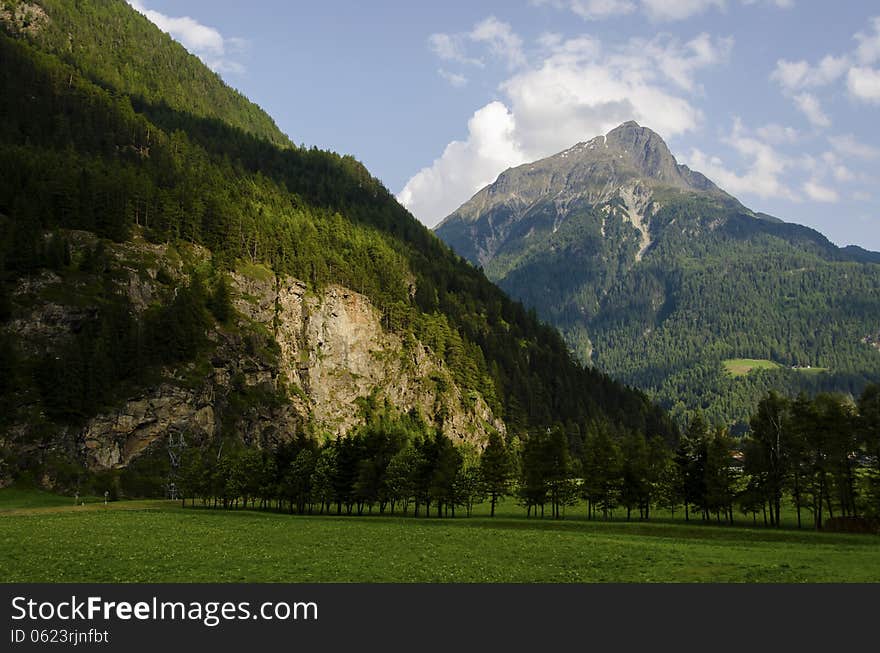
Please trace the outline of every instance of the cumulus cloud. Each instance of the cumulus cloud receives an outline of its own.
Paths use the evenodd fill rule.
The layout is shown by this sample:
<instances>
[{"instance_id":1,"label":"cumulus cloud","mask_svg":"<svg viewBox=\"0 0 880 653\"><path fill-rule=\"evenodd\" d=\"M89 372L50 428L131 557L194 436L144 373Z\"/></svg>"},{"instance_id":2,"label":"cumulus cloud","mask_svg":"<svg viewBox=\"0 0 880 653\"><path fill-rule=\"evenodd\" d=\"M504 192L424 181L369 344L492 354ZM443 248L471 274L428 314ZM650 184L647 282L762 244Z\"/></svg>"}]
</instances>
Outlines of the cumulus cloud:
<instances>
[{"instance_id":1,"label":"cumulus cloud","mask_svg":"<svg viewBox=\"0 0 880 653\"><path fill-rule=\"evenodd\" d=\"M471 66L484 67L485 63L482 58L469 55L468 50L472 47L482 47L488 50L491 55L507 64L511 68L523 65L526 61L522 41L509 24L490 16L474 26L470 32L452 34L444 33L434 33L428 37L429 48L442 60Z\"/></svg>"},{"instance_id":2,"label":"cumulus cloud","mask_svg":"<svg viewBox=\"0 0 880 653\"><path fill-rule=\"evenodd\" d=\"M848 89L852 96L860 100L872 103L880 103L880 71L869 67L854 67L849 70L847 81Z\"/></svg>"},{"instance_id":3,"label":"cumulus cloud","mask_svg":"<svg viewBox=\"0 0 880 653\"><path fill-rule=\"evenodd\" d=\"M695 148L683 159L689 166L702 172L724 189L736 195L785 200L797 202L807 201L829 203L841 201L841 187L870 181L864 174L853 172L846 164L843 157L848 155L869 158L880 152L855 142L851 136L840 136L828 140L833 148L815 156L808 154L792 154L784 148L802 142L796 130L772 124L754 129L747 128L740 119L735 119L731 132L720 140L738 154L740 166L730 166L718 156L709 156ZM851 197L860 191L851 189L846 196Z\"/></svg>"},{"instance_id":4,"label":"cumulus cloud","mask_svg":"<svg viewBox=\"0 0 880 653\"><path fill-rule=\"evenodd\" d=\"M509 24L498 20L494 17L489 17L476 25L469 35L470 39L477 43L486 44L493 55L503 60L512 68L525 64L526 60L523 50L523 44L521 38L514 32Z\"/></svg>"},{"instance_id":5,"label":"cumulus cloud","mask_svg":"<svg viewBox=\"0 0 880 653\"><path fill-rule=\"evenodd\" d=\"M685 161L692 168L700 171L726 190L734 194L752 194L764 199L775 198L791 200L798 200L798 195L784 183L784 174L795 164L791 158L781 153L771 145L757 137L737 119L734 123L731 133L722 139L724 143L731 147L746 163L745 171L737 172L728 167L719 157L709 156L698 149L692 149Z\"/></svg>"},{"instance_id":6,"label":"cumulus cloud","mask_svg":"<svg viewBox=\"0 0 880 653\"><path fill-rule=\"evenodd\" d=\"M468 57L466 53L466 43L463 35L452 35L444 33L436 33L429 36L428 41L430 49L441 59L469 65L483 66L483 62L476 58Z\"/></svg>"},{"instance_id":7,"label":"cumulus cloud","mask_svg":"<svg viewBox=\"0 0 880 653\"><path fill-rule=\"evenodd\" d=\"M643 8L651 19L662 21L682 20L704 12L711 8L725 9L725 0L642 0Z\"/></svg>"},{"instance_id":8,"label":"cumulus cloud","mask_svg":"<svg viewBox=\"0 0 880 653\"><path fill-rule=\"evenodd\" d=\"M841 155L867 160L874 160L880 157L880 149L858 141L853 134L844 134L829 138L829 142L833 149Z\"/></svg>"},{"instance_id":9,"label":"cumulus cloud","mask_svg":"<svg viewBox=\"0 0 880 653\"><path fill-rule=\"evenodd\" d=\"M564 149L574 143L607 131L628 119L645 122L668 138L695 128L703 116L687 99L676 94L669 84L685 89L694 88L693 76L698 69L716 63L720 58L694 55L688 46L666 37L659 37L649 42L636 40L606 51L593 39L574 39L560 43L539 66L523 71L504 82L501 86L517 119L519 141L534 159Z\"/></svg>"},{"instance_id":10,"label":"cumulus cloud","mask_svg":"<svg viewBox=\"0 0 880 653\"><path fill-rule=\"evenodd\" d=\"M615 16L630 14L637 9L637 4L631 0L570 0L566 1L560 0L538 0L535 4L551 4L559 8L567 8L585 20L589 21L606 19Z\"/></svg>"},{"instance_id":11,"label":"cumulus cloud","mask_svg":"<svg viewBox=\"0 0 880 653\"><path fill-rule=\"evenodd\" d=\"M397 198L425 223L432 226L509 167L544 157L605 132L632 118L653 128L667 138L695 129L702 122L702 114L685 95L699 88L695 78L700 70L726 61L733 41L701 35L686 43L665 35L648 40L636 39L606 48L601 41L588 35L566 40L554 34L545 34L538 40L542 58L534 65L522 64L498 89L504 96L477 111L469 121L466 139L450 143L440 157L409 180ZM499 37L500 42L517 43L521 41Z\"/></svg>"},{"instance_id":12,"label":"cumulus cloud","mask_svg":"<svg viewBox=\"0 0 880 653\"><path fill-rule=\"evenodd\" d=\"M680 47L676 40L659 36L648 42L635 41L633 52L639 57L646 55L653 58L661 72L678 86L687 91L695 90L694 75L702 68L726 62L729 58L733 45L733 38L714 38L707 34L703 33Z\"/></svg>"},{"instance_id":13,"label":"cumulus cloud","mask_svg":"<svg viewBox=\"0 0 880 653\"><path fill-rule=\"evenodd\" d=\"M830 151L826 151L821 156L821 161L825 171L838 182L851 182L857 180L857 175L850 170L841 160L837 153Z\"/></svg>"},{"instance_id":14,"label":"cumulus cloud","mask_svg":"<svg viewBox=\"0 0 880 653\"><path fill-rule=\"evenodd\" d=\"M800 138L800 133L796 129L789 126L783 126L775 123L771 123L755 129L755 131L758 137L765 142L774 145L797 143Z\"/></svg>"},{"instance_id":15,"label":"cumulus cloud","mask_svg":"<svg viewBox=\"0 0 880 653\"><path fill-rule=\"evenodd\" d=\"M802 188L807 197L812 201L830 203L839 201L839 195L836 190L823 185L818 181L814 179L810 179L803 184Z\"/></svg>"},{"instance_id":16,"label":"cumulus cloud","mask_svg":"<svg viewBox=\"0 0 880 653\"><path fill-rule=\"evenodd\" d=\"M810 123L817 127L829 127L831 124L831 120L822 108L821 103L815 95L808 93L801 93L793 97L795 105L808 119Z\"/></svg>"},{"instance_id":17,"label":"cumulus cloud","mask_svg":"<svg viewBox=\"0 0 880 653\"><path fill-rule=\"evenodd\" d=\"M651 20L661 22L684 20L712 9L725 10L727 6L727 0L554 0L533 0L534 4L548 4L555 7L568 9L585 20L593 21L631 14L639 9ZM790 8L794 6L794 0L740 0L742 5L767 5L783 8Z\"/></svg>"},{"instance_id":18,"label":"cumulus cloud","mask_svg":"<svg viewBox=\"0 0 880 653\"><path fill-rule=\"evenodd\" d=\"M779 60L774 71L771 75L771 79L776 80L786 91L795 91L807 88L814 88L828 85L843 76L851 64L847 56L835 57L827 54L816 66L812 66L806 61L802 60L794 62L784 60Z\"/></svg>"},{"instance_id":19,"label":"cumulus cloud","mask_svg":"<svg viewBox=\"0 0 880 653\"><path fill-rule=\"evenodd\" d=\"M880 104L880 70L872 66L880 59L880 17L874 17L869 22L869 30L856 33L854 37L858 44L852 52L841 56L825 55L815 66L804 60L790 61L782 59L778 61L771 77L793 101L798 109L805 114L814 126L827 127L832 123L821 107L819 98L813 93L806 93L806 89L816 90L830 85L844 78L850 97L871 104Z\"/></svg>"},{"instance_id":20,"label":"cumulus cloud","mask_svg":"<svg viewBox=\"0 0 880 653\"><path fill-rule=\"evenodd\" d=\"M468 78L462 74L452 73L442 68L438 69L438 74L452 86L456 88L461 88L467 85L468 81Z\"/></svg>"},{"instance_id":21,"label":"cumulus cloud","mask_svg":"<svg viewBox=\"0 0 880 653\"><path fill-rule=\"evenodd\" d=\"M789 9L795 7L795 0L741 0L744 5L764 4L774 6L783 9Z\"/></svg>"},{"instance_id":22,"label":"cumulus cloud","mask_svg":"<svg viewBox=\"0 0 880 653\"><path fill-rule=\"evenodd\" d=\"M871 19L870 23L871 31L856 33L855 38L859 44L856 51L857 58L861 64L870 64L874 63L880 59L880 16Z\"/></svg>"},{"instance_id":23,"label":"cumulus cloud","mask_svg":"<svg viewBox=\"0 0 880 653\"><path fill-rule=\"evenodd\" d=\"M423 169L412 177L398 196L398 200L425 223L431 226L454 210L477 190L493 181L500 170L526 162L528 158L518 145L516 139L516 122L514 116L503 103L495 101L475 112L468 123L468 138L464 141L453 141L447 145L442 155L430 166Z\"/></svg>"},{"instance_id":24,"label":"cumulus cloud","mask_svg":"<svg viewBox=\"0 0 880 653\"><path fill-rule=\"evenodd\" d=\"M158 27L180 43L189 51L197 56L215 72L240 74L245 71L244 66L234 58L242 54L249 45L246 40L234 37L224 37L217 29L203 24L188 16L172 17L147 8L138 0L127 0L130 5Z\"/></svg>"}]
</instances>

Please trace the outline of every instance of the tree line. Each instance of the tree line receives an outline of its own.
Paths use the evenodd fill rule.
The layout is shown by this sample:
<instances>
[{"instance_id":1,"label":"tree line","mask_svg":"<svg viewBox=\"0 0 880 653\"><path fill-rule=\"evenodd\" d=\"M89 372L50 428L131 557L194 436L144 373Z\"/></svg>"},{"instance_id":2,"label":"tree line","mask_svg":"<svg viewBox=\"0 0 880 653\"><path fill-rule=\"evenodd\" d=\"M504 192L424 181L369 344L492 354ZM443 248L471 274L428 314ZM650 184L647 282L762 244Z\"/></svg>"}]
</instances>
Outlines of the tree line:
<instances>
[{"instance_id":1,"label":"tree line","mask_svg":"<svg viewBox=\"0 0 880 653\"><path fill-rule=\"evenodd\" d=\"M320 441L303 434L271 451L253 448L222 452L214 445L186 450L175 485L185 503L216 508L255 507L301 513L362 514L366 513L456 516L456 509L469 515L475 503L488 502L491 517L499 501L511 497L531 516L561 518L576 505L588 519L612 519L616 514L648 521L655 509L707 522L735 523L737 512L767 526L781 526L783 501L792 502L800 528L810 519L819 530L828 518L880 517L880 386L870 386L856 403L830 393L790 400L771 392L752 418L750 435L738 441L721 428L714 428L698 413L676 444L605 424L586 425L583 430L561 425L533 431L521 438L492 433L483 449L458 445L425 424L415 413L396 417L391 407L372 407L364 425L343 438Z\"/></svg>"}]
</instances>

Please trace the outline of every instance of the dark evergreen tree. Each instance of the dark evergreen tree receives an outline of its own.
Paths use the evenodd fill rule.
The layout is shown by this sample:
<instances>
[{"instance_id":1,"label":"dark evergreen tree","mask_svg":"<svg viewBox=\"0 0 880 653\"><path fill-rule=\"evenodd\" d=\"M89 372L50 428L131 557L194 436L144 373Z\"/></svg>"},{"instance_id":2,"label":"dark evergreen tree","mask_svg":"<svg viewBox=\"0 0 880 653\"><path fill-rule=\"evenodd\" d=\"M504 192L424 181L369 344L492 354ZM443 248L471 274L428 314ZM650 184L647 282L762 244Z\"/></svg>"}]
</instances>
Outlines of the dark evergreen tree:
<instances>
[{"instance_id":1,"label":"dark evergreen tree","mask_svg":"<svg viewBox=\"0 0 880 653\"><path fill-rule=\"evenodd\" d=\"M489 440L480 458L480 470L483 482L490 501L490 516L494 518L497 501L508 494L513 473L513 463L505 441L499 433L492 431L489 436Z\"/></svg>"}]
</instances>

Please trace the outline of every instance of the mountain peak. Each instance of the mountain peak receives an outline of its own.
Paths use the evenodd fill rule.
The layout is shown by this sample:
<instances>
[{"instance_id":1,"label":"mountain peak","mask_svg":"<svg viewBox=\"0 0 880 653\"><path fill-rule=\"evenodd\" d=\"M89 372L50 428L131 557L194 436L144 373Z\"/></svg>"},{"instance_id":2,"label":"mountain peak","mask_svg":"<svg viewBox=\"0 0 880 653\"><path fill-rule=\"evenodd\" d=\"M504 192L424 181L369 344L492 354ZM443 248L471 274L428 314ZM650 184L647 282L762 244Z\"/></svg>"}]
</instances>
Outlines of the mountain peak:
<instances>
[{"instance_id":1,"label":"mountain peak","mask_svg":"<svg viewBox=\"0 0 880 653\"><path fill-rule=\"evenodd\" d=\"M617 151L618 155L629 161L642 176L662 183L682 188L692 188L703 190L711 189L711 183L707 186L705 178L695 178L692 172L684 166L679 165L663 139L656 132L633 121L628 121L609 132L604 138L606 147Z\"/></svg>"},{"instance_id":2,"label":"mountain peak","mask_svg":"<svg viewBox=\"0 0 880 653\"><path fill-rule=\"evenodd\" d=\"M652 147L665 149L668 153L668 148L662 138L656 132L633 121L628 121L608 132L604 138L612 143L623 145L650 144Z\"/></svg>"},{"instance_id":3,"label":"mountain peak","mask_svg":"<svg viewBox=\"0 0 880 653\"><path fill-rule=\"evenodd\" d=\"M625 122L611 130L606 136L610 137L613 135L618 136L624 134L628 134L645 133L650 134L658 138L661 138L657 134L650 129L642 126L637 122L633 120Z\"/></svg>"},{"instance_id":4,"label":"mountain peak","mask_svg":"<svg viewBox=\"0 0 880 653\"><path fill-rule=\"evenodd\" d=\"M627 193L637 186L647 189L664 187L686 192L705 192L735 201L703 175L679 164L661 136L652 130L634 121L627 121L604 135L600 135L543 159L506 170L495 182L485 187L437 226L438 231L450 220L474 221L495 206L512 206L517 213L549 198L555 198L567 206L575 198L582 198L590 204L598 204L609 200L622 192Z\"/></svg>"}]
</instances>

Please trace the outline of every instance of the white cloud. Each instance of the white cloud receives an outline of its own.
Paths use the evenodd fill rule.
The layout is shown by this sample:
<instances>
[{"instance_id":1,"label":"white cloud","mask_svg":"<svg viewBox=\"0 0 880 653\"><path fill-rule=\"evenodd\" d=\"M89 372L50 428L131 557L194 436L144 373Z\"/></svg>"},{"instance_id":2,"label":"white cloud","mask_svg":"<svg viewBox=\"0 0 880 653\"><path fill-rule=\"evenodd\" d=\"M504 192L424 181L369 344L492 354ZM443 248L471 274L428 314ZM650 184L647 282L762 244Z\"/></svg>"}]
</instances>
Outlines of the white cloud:
<instances>
[{"instance_id":1,"label":"white cloud","mask_svg":"<svg viewBox=\"0 0 880 653\"><path fill-rule=\"evenodd\" d=\"M815 127L829 127L831 124L831 120L823 110L820 102L815 95L808 93L801 93L793 97L796 106L808 119Z\"/></svg>"},{"instance_id":2,"label":"white cloud","mask_svg":"<svg viewBox=\"0 0 880 653\"><path fill-rule=\"evenodd\" d=\"M871 103L880 103L880 71L874 69L869 67L853 67L848 74L847 83L849 91L855 98Z\"/></svg>"},{"instance_id":3,"label":"white cloud","mask_svg":"<svg viewBox=\"0 0 880 653\"><path fill-rule=\"evenodd\" d=\"M463 75L449 72L442 68L438 69L438 74L452 86L456 88L461 88L467 85L468 81L467 77Z\"/></svg>"},{"instance_id":4,"label":"white cloud","mask_svg":"<svg viewBox=\"0 0 880 653\"><path fill-rule=\"evenodd\" d=\"M827 170L834 178L837 182L850 182L856 180L857 176L848 168L843 164L837 154L831 151L826 151L821 156L821 160Z\"/></svg>"},{"instance_id":5,"label":"white cloud","mask_svg":"<svg viewBox=\"0 0 880 653\"><path fill-rule=\"evenodd\" d=\"M627 119L634 119L647 124L668 138L695 128L701 120L701 113L685 99L673 93L665 82L677 78L679 87L693 87L692 76L698 68L710 65L709 60L691 61L680 67L682 47L678 42L666 39L649 42L633 41L607 52L594 40L575 39L561 43L538 67L521 72L502 84L501 88L509 98L512 111L516 117L520 141L528 153L536 159L566 148L574 143L608 131Z\"/></svg>"},{"instance_id":6,"label":"white cloud","mask_svg":"<svg viewBox=\"0 0 880 653\"><path fill-rule=\"evenodd\" d=\"M803 184L802 188L807 197L811 200L818 202L832 203L840 201L839 194L833 189L823 185L818 181L814 179L810 179Z\"/></svg>"},{"instance_id":7,"label":"white cloud","mask_svg":"<svg viewBox=\"0 0 880 653\"><path fill-rule=\"evenodd\" d=\"M430 48L440 59L470 65L483 66L483 62L478 59L466 56L466 48L463 35L453 35L442 33L436 33L429 36L428 41Z\"/></svg>"},{"instance_id":8,"label":"white cloud","mask_svg":"<svg viewBox=\"0 0 880 653\"><path fill-rule=\"evenodd\" d=\"M880 16L872 18L871 23L873 32L865 33L861 32L855 35L855 38L859 43L856 53L859 60L862 64L873 64L880 59Z\"/></svg>"},{"instance_id":9,"label":"white cloud","mask_svg":"<svg viewBox=\"0 0 880 653\"><path fill-rule=\"evenodd\" d=\"M557 0L554 5L561 8L566 6L575 14L586 20L599 20L621 15L632 14L637 8L636 3L631 0L571 0L568 2L561 2Z\"/></svg>"},{"instance_id":10,"label":"white cloud","mask_svg":"<svg viewBox=\"0 0 880 653\"><path fill-rule=\"evenodd\" d=\"M642 0L642 6L651 20L666 21L682 20L704 12L711 8L725 9L726 4L724 0Z\"/></svg>"},{"instance_id":11,"label":"white cloud","mask_svg":"<svg viewBox=\"0 0 880 653\"><path fill-rule=\"evenodd\" d=\"M806 88L815 88L827 85L834 82L845 74L850 64L849 60L846 56L838 57L827 55L815 66L811 66L808 62L802 60L794 62L784 60L779 60L774 71L771 75L771 79L775 80L787 91L795 91Z\"/></svg>"},{"instance_id":12,"label":"white cloud","mask_svg":"<svg viewBox=\"0 0 880 653\"><path fill-rule=\"evenodd\" d=\"M630 0L575 0L572 4L572 10L577 14L586 19L592 19L603 18L614 15L629 14L636 10L636 4Z\"/></svg>"},{"instance_id":13,"label":"white cloud","mask_svg":"<svg viewBox=\"0 0 880 653\"><path fill-rule=\"evenodd\" d=\"M714 39L704 32L680 48L675 41L665 44L649 43L645 45L645 54L656 58L658 66L663 73L679 86L688 91L694 90L694 75L699 69L718 64L728 61L733 47L733 38L720 38Z\"/></svg>"},{"instance_id":14,"label":"white cloud","mask_svg":"<svg viewBox=\"0 0 880 653\"><path fill-rule=\"evenodd\" d=\"M705 12L711 9L723 10L727 8L727 0L555 0L533 0L533 4L548 4L555 7L568 9L585 20L594 21L630 14L640 9L650 19L656 21L672 21L683 20ZM794 6L794 0L741 0L742 5L768 5L780 8L790 8Z\"/></svg>"},{"instance_id":15,"label":"white cloud","mask_svg":"<svg viewBox=\"0 0 880 653\"><path fill-rule=\"evenodd\" d=\"M453 34L437 33L430 35L428 39L429 48L442 60L480 67L484 67L485 63L481 58L470 56L468 52L468 45L481 45L487 47L490 54L503 61L511 68L524 65L526 61L521 38L514 32L509 24L490 16L474 26L470 32Z\"/></svg>"},{"instance_id":16,"label":"white cloud","mask_svg":"<svg viewBox=\"0 0 880 653\"><path fill-rule=\"evenodd\" d=\"M796 165L810 176L804 183L802 188L810 200L829 202L839 199L839 186L844 185L871 183L871 178L863 172L855 172L846 165L842 157L846 155L837 148L823 152L819 157L804 155L797 160ZM838 187L834 188L827 185L826 180L832 180ZM869 155L869 151L863 151L858 147L854 151ZM830 144L834 145L834 139L829 139ZM844 145L844 150L853 150Z\"/></svg>"},{"instance_id":17,"label":"white cloud","mask_svg":"<svg viewBox=\"0 0 880 653\"><path fill-rule=\"evenodd\" d=\"M589 35L583 35L565 40L560 34L542 34L538 40L539 44L543 49L542 54L545 59L552 57L558 62L566 61L571 65L596 60L602 53L603 47L601 41Z\"/></svg>"},{"instance_id":18,"label":"white cloud","mask_svg":"<svg viewBox=\"0 0 880 653\"><path fill-rule=\"evenodd\" d=\"M870 30L853 35L858 44L851 53L840 56L826 55L815 66L803 60L795 61L779 60L770 78L778 82L783 91L816 127L828 127L831 123L830 118L822 109L819 98L813 93L801 92L807 89L819 89L845 78L848 91L854 99L874 104L880 104L880 71L872 66L880 59L880 17L873 17L869 23Z\"/></svg>"},{"instance_id":19,"label":"white cloud","mask_svg":"<svg viewBox=\"0 0 880 653\"><path fill-rule=\"evenodd\" d=\"M803 60L795 62L791 62L786 60L779 60L774 71L771 75L771 79L779 82L784 88L789 90L799 88L806 77L810 69L809 63Z\"/></svg>"},{"instance_id":20,"label":"white cloud","mask_svg":"<svg viewBox=\"0 0 880 653\"><path fill-rule=\"evenodd\" d=\"M755 129L757 136L767 143L774 145L787 144L796 143L800 138L799 132L794 128L773 123L771 123Z\"/></svg>"},{"instance_id":21,"label":"white cloud","mask_svg":"<svg viewBox=\"0 0 880 653\"><path fill-rule=\"evenodd\" d=\"M775 6L782 9L789 9L795 7L795 0L742 0L743 5L765 4Z\"/></svg>"},{"instance_id":22,"label":"white cloud","mask_svg":"<svg viewBox=\"0 0 880 653\"><path fill-rule=\"evenodd\" d=\"M834 165L832 173L835 180L839 182L851 182L857 179L856 175L844 165Z\"/></svg>"},{"instance_id":23,"label":"white cloud","mask_svg":"<svg viewBox=\"0 0 880 653\"><path fill-rule=\"evenodd\" d=\"M736 119L731 133L721 140L733 149L747 164L744 172L737 172L728 168L720 158L708 156L698 149L692 149L685 162L692 168L698 170L711 179L723 189L736 195L747 194L755 195L764 199L773 198L797 200L798 196L783 182L783 175L795 164L790 158L782 154L769 144L758 139L744 126L740 120Z\"/></svg>"},{"instance_id":24,"label":"white cloud","mask_svg":"<svg viewBox=\"0 0 880 653\"><path fill-rule=\"evenodd\" d=\"M229 57L242 54L248 45L246 40L233 37L224 37L217 29L203 24L188 16L178 17L171 17L154 10L148 9L138 0L127 0L132 7L181 44L189 51L199 57L207 65L216 72L241 74L246 70L241 63Z\"/></svg>"},{"instance_id":25,"label":"white cloud","mask_svg":"<svg viewBox=\"0 0 880 653\"><path fill-rule=\"evenodd\" d=\"M499 86L505 100L492 102L476 112L470 121L466 139L450 143L440 157L409 180L397 198L425 223L431 226L467 200L475 191L491 182L506 168L547 156L612 129L626 120L635 119L669 138L697 128L703 116L681 93L697 90L696 73L727 59L732 42L703 35L685 43L667 36L647 40L634 40L607 48L596 38L585 36L564 40L556 34L544 34L539 40L544 59L536 65L522 67Z\"/></svg>"},{"instance_id":26,"label":"white cloud","mask_svg":"<svg viewBox=\"0 0 880 653\"><path fill-rule=\"evenodd\" d=\"M880 149L869 145L859 141L851 134L845 134L829 138L829 142L834 150L842 155L867 160L873 160L880 157Z\"/></svg>"},{"instance_id":27,"label":"white cloud","mask_svg":"<svg viewBox=\"0 0 880 653\"><path fill-rule=\"evenodd\" d=\"M468 138L464 141L452 141L445 149L441 157L412 177L398 196L399 201L428 225L432 225L450 213L480 188L492 182L500 170L529 160L516 143L516 125L514 117L502 102L492 102L474 113L468 123Z\"/></svg>"},{"instance_id":28,"label":"white cloud","mask_svg":"<svg viewBox=\"0 0 880 653\"><path fill-rule=\"evenodd\" d=\"M744 172L740 173L731 169L718 157L707 155L696 147L683 160L690 167L701 172L723 189L735 195L750 194L766 199L773 198L796 200L796 195L781 181L781 174L784 170L784 165L775 159L769 159L762 161L753 161Z\"/></svg>"},{"instance_id":29,"label":"white cloud","mask_svg":"<svg viewBox=\"0 0 880 653\"><path fill-rule=\"evenodd\" d=\"M474 26L468 37L475 42L487 44L492 54L506 62L512 68L525 64L526 59L522 48L523 44L521 38L514 32L509 24L498 20L493 15Z\"/></svg>"}]
</instances>

